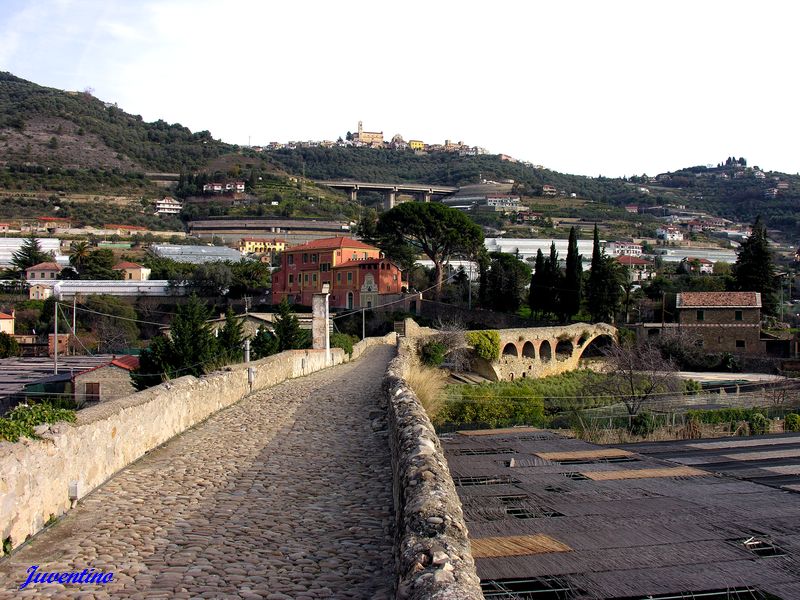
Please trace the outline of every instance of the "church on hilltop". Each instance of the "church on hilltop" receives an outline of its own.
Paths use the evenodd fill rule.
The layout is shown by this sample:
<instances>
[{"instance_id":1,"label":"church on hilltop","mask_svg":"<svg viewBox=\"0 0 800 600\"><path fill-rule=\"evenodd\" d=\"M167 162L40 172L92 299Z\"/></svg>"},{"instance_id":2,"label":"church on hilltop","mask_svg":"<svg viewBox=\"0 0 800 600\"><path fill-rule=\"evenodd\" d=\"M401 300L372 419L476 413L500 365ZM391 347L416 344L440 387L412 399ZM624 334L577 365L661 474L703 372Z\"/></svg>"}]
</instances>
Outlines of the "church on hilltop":
<instances>
[{"instance_id":1,"label":"church on hilltop","mask_svg":"<svg viewBox=\"0 0 800 600\"><path fill-rule=\"evenodd\" d=\"M363 130L363 125L362 121L358 121L358 132L352 136L352 141L363 145L377 147L383 147L384 143L384 137L383 132L368 132Z\"/></svg>"}]
</instances>

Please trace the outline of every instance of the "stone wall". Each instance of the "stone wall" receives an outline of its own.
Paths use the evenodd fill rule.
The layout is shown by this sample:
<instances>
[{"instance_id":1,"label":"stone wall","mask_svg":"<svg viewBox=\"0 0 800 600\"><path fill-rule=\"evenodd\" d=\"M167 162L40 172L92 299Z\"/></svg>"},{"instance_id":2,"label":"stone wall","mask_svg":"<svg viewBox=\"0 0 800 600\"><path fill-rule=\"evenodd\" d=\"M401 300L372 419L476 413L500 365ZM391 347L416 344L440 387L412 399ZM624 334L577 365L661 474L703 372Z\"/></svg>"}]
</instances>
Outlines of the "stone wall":
<instances>
[{"instance_id":1,"label":"stone wall","mask_svg":"<svg viewBox=\"0 0 800 600\"><path fill-rule=\"evenodd\" d=\"M38 428L42 439L34 440L24 438L16 443L0 442L0 540L10 539L14 548L41 529L51 516L60 516L72 506L69 491L71 481L78 481L78 498L87 494L125 467L176 435L198 424L216 412L237 402L250 392L326 368L325 351L297 350L283 353L250 363L232 366L199 379L189 376L179 378L144 391L108 401L80 411L76 424L61 423ZM357 357L370 345L394 342L394 333L384 338L368 339L356 345L353 356ZM335 348L331 352L334 365L349 359L341 349ZM253 368L252 388L248 381L248 366Z\"/></svg>"},{"instance_id":2,"label":"stone wall","mask_svg":"<svg viewBox=\"0 0 800 600\"><path fill-rule=\"evenodd\" d=\"M397 599L477 600L483 598L470 547L461 505L438 438L424 408L404 379L404 373L411 363L415 336L400 339L398 357L391 362L384 383L388 399L389 438L392 454L397 537L396 548ZM411 328L414 334L425 334L419 330Z\"/></svg>"}]
</instances>

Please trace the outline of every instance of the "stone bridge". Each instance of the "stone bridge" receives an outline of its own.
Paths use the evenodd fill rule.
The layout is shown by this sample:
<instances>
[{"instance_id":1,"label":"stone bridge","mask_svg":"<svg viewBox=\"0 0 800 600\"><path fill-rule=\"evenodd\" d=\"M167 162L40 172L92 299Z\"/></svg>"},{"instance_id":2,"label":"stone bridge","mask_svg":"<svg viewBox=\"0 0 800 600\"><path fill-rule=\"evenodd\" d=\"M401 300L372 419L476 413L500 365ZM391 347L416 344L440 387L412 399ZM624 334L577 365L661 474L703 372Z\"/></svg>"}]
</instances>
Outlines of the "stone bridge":
<instances>
[{"instance_id":1,"label":"stone bridge","mask_svg":"<svg viewBox=\"0 0 800 600\"><path fill-rule=\"evenodd\" d=\"M492 362L478 359L474 367L477 373L493 381L506 381L531 377L536 378L559 374L578 368L581 359L597 352L602 345L617 339L617 331L615 327L601 323L593 325L581 323L564 326L509 329L500 330L500 359Z\"/></svg>"}]
</instances>

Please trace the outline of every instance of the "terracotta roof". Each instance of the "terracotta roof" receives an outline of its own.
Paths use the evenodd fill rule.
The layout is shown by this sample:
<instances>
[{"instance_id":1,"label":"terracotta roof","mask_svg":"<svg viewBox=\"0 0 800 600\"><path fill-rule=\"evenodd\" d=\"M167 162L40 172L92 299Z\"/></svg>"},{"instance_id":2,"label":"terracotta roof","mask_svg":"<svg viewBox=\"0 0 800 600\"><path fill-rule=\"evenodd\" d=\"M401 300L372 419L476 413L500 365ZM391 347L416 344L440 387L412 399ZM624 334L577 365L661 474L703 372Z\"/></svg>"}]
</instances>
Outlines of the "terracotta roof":
<instances>
[{"instance_id":1,"label":"terracotta roof","mask_svg":"<svg viewBox=\"0 0 800 600\"><path fill-rule=\"evenodd\" d=\"M369 264L377 264L381 262L391 264L397 266L395 262L385 258L370 258L366 259L348 260L338 264L333 267L335 269L345 267L349 268L356 267L360 265Z\"/></svg>"},{"instance_id":2,"label":"terracotta roof","mask_svg":"<svg viewBox=\"0 0 800 600\"><path fill-rule=\"evenodd\" d=\"M0 312L0 319L7 319L7 320L11 319L15 319L16 318L12 315Z\"/></svg>"},{"instance_id":3,"label":"terracotta roof","mask_svg":"<svg viewBox=\"0 0 800 600\"><path fill-rule=\"evenodd\" d=\"M637 257L625 255L615 257L619 263L627 266L644 265L651 265L650 261Z\"/></svg>"},{"instance_id":4,"label":"terracotta roof","mask_svg":"<svg viewBox=\"0 0 800 600\"><path fill-rule=\"evenodd\" d=\"M111 361L111 364L130 371L139 368L139 357L132 355L124 355L118 357Z\"/></svg>"},{"instance_id":5,"label":"terracotta roof","mask_svg":"<svg viewBox=\"0 0 800 600\"><path fill-rule=\"evenodd\" d=\"M685 259L688 263L689 262L697 261L698 263L705 264L713 264L713 262L709 260L704 258L688 257Z\"/></svg>"},{"instance_id":6,"label":"terracotta roof","mask_svg":"<svg viewBox=\"0 0 800 600\"><path fill-rule=\"evenodd\" d=\"M127 261L121 261L112 267L112 270L133 269L138 269L142 268L142 265Z\"/></svg>"},{"instance_id":7,"label":"terracotta roof","mask_svg":"<svg viewBox=\"0 0 800 600\"><path fill-rule=\"evenodd\" d=\"M35 270L56 270L61 271L61 266L54 262L43 262L27 268L26 271Z\"/></svg>"},{"instance_id":8,"label":"terracotta roof","mask_svg":"<svg viewBox=\"0 0 800 600\"><path fill-rule=\"evenodd\" d=\"M377 248L355 239L343 236L338 237L315 240L291 247L286 249L286 252L308 250L317 250L340 249L344 247L351 248L369 250L379 250Z\"/></svg>"},{"instance_id":9,"label":"terracotta roof","mask_svg":"<svg viewBox=\"0 0 800 600\"><path fill-rule=\"evenodd\" d=\"M711 307L748 308L761 308L761 294L757 292L685 292L677 294L676 306L679 308Z\"/></svg>"}]
</instances>

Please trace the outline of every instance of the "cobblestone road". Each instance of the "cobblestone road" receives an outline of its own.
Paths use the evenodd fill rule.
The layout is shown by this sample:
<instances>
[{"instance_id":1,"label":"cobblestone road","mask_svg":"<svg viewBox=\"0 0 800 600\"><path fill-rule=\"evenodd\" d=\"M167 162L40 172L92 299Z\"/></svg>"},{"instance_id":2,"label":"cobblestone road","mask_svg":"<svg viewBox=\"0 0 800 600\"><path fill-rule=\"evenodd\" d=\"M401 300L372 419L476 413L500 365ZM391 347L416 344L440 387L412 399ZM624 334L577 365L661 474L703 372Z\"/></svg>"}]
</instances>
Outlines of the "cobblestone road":
<instances>
[{"instance_id":1,"label":"cobblestone road","mask_svg":"<svg viewBox=\"0 0 800 600\"><path fill-rule=\"evenodd\" d=\"M98 598L263 598L272 599L359 598L376 599L389 598L393 579L391 485L388 442L385 432L372 430L382 377L394 349L380 346L366 353L360 360L258 392L146 456L86 498L69 515L0 565L0 598L25 597ZM19 591L31 564L46 572L80 571L90 567L115 574L107 585L32 585Z\"/></svg>"}]
</instances>

